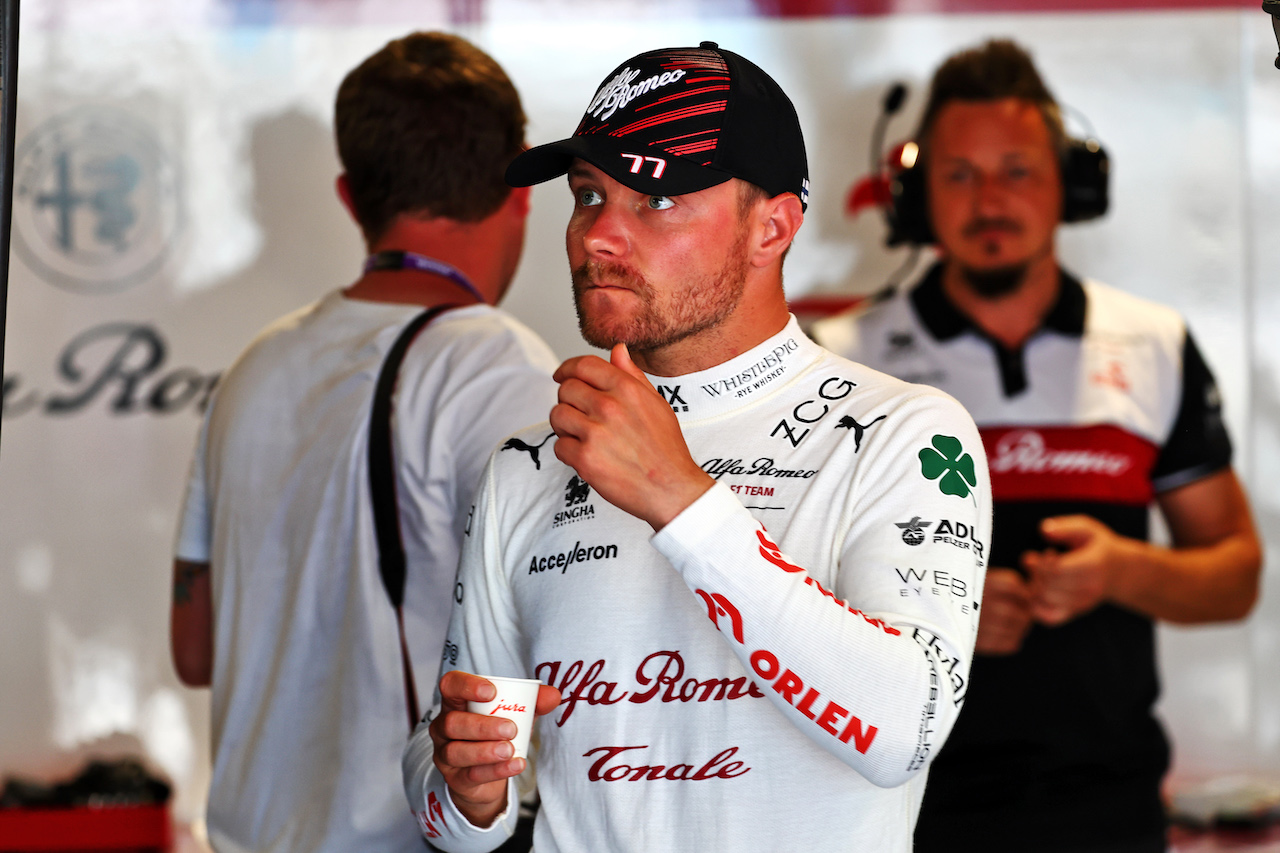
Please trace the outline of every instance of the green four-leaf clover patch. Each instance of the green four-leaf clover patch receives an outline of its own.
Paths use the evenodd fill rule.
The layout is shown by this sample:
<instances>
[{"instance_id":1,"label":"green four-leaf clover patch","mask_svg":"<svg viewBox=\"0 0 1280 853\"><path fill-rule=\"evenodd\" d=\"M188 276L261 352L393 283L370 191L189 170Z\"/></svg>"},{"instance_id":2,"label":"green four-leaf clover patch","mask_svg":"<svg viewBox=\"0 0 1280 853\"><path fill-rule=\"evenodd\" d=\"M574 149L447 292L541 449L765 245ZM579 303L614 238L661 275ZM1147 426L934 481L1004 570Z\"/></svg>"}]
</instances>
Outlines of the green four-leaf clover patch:
<instances>
[{"instance_id":1,"label":"green four-leaf clover patch","mask_svg":"<svg viewBox=\"0 0 1280 853\"><path fill-rule=\"evenodd\" d=\"M974 458L965 452L960 441L955 437L943 435L934 435L931 442L932 446L921 449L918 454L923 476L930 480L937 480L942 493L963 498L969 496L971 489L977 486Z\"/></svg>"}]
</instances>

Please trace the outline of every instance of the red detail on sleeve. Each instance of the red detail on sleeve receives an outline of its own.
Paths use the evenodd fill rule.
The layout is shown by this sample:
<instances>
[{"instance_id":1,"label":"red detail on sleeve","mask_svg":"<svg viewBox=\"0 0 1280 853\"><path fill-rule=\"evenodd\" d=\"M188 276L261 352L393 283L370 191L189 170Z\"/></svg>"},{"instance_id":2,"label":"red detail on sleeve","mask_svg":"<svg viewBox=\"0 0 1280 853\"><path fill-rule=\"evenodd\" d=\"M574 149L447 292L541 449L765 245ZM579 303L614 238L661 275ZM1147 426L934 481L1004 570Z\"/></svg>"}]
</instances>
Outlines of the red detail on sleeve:
<instances>
[{"instance_id":1,"label":"red detail on sleeve","mask_svg":"<svg viewBox=\"0 0 1280 853\"><path fill-rule=\"evenodd\" d=\"M442 826L444 822L443 809L439 800L434 792L428 794L427 803L428 807L426 811L417 811L416 815L420 827L427 838L440 838L441 831L436 825L437 820Z\"/></svg>"},{"instance_id":2,"label":"red detail on sleeve","mask_svg":"<svg viewBox=\"0 0 1280 853\"><path fill-rule=\"evenodd\" d=\"M719 616L726 616L729 620L733 636L739 644L744 644L743 623L741 615L737 608L723 595L716 593L710 593L696 588L695 593L701 597L707 606L709 617L719 630L723 631L719 622Z\"/></svg>"},{"instance_id":3,"label":"red detail on sleeve","mask_svg":"<svg viewBox=\"0 0 1280 853\"><path fill-rule=\"evenodd\" d=\"M759 550L762 556L767 560L785 571L794 573L803 572L802 568L791 563L784 558L779 548L766 534L762 528L756 531L757 537L761 544Z\"/></svg>"}]
</instances>

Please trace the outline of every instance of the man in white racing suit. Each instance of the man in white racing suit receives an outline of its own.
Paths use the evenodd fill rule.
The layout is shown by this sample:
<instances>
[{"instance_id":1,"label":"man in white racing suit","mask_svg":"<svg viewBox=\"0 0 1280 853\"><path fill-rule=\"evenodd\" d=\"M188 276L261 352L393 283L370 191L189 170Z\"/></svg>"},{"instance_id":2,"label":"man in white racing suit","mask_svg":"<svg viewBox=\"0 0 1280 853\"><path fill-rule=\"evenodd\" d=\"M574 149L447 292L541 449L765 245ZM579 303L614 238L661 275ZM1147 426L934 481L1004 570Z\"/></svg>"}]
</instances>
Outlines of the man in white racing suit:
<instances>
[{"instance_id":1,"label":"man in white racing suit","mask_svg":"<svg viewBox=\"0 0 1280 853\"><path fill-rule=\"evenodd\" d=\"M542 805L533 836L538 852L612 850L908 850L929 762L948 734L965 699L989 541L990 486L978 432L954 399L833 356L806 338L788 313L780 279L783 257L803 219L808 187L803 140L792 103L768 75L740 56L705 43L634 56L607 77L574 136L521 154L506 174L519 187L567 174L574 201L566 244L583 337L612 354L571 359L558 369L559 399L548 423L528 428L494 454L480 487L464 549L436 707L404 753L405 791L427 839L446 851L489 851L505 839L515 821L514 780L526 763L512 757L512 722L465 712L466 702L494 697L485 675L540 678L537 773Z\"/></svg>"}]
</instances>

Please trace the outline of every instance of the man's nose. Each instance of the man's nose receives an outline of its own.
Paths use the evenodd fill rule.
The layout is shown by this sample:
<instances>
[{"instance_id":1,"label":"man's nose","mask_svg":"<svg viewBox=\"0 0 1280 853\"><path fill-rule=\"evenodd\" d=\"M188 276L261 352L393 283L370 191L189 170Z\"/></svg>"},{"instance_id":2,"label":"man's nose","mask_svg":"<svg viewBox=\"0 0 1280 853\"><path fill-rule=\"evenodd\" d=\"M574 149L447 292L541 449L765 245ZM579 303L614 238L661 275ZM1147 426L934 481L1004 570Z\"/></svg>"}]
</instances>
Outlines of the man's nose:
<instances>
[{"instance_id":1,"label":"man's nose","mask_svg":"<svg viewBox=\"0 0 1280 853\"><path fill-rule=\"evenodd\" d=\"M606 201L598 209L583 235L583 244L589 256L617 258L625 255L629 247L630 234L629 223L630 215L623 205L615 202Z\"/></svg>"}]
</instances>

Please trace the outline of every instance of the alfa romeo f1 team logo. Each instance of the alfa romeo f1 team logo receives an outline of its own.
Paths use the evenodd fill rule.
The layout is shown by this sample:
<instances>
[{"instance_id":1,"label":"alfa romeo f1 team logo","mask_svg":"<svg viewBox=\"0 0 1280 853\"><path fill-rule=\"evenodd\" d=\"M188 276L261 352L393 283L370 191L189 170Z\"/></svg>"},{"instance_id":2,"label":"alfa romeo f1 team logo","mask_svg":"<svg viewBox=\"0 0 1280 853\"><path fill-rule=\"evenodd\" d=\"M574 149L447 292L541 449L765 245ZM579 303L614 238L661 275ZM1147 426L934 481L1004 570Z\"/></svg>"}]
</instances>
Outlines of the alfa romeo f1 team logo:
<instances>
[{"instance_id":1,"label":"alfa romeo f1 team logo","mask_svg":"<svg viewBox=\"0 0 1280 853\"><path fill-rule=\"evenodd\" d=\"M96 107L63 114L45 122L24 138L15 155L13 227L16 247L27 265L43 279L71 291L97 293L119 291L145 279L161 268L180 226L180 205L177 169L162 150L151 127L123 113Z\"/></svg>"}]
</instances>

